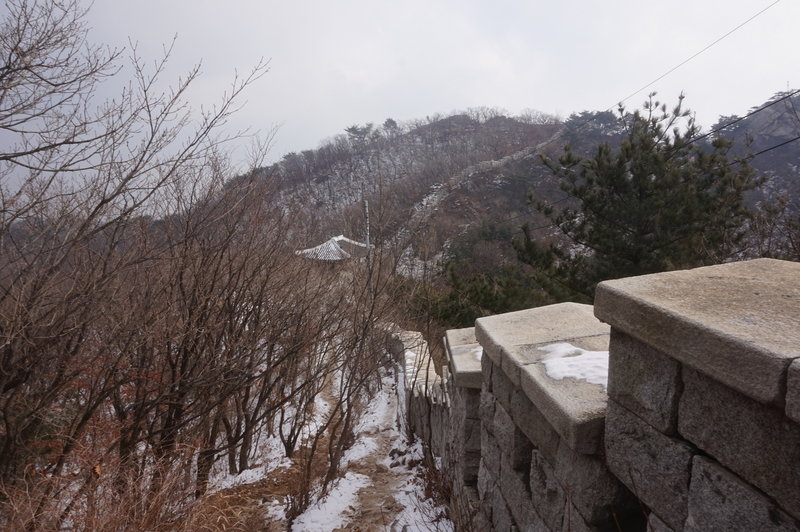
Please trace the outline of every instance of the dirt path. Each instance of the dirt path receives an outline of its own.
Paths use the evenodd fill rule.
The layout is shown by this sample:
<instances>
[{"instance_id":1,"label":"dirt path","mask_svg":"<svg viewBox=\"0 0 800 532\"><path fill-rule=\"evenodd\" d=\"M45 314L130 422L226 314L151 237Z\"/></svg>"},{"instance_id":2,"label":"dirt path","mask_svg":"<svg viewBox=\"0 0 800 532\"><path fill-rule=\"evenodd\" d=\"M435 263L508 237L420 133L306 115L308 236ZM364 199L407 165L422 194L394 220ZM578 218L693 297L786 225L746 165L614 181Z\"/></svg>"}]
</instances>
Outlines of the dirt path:
<instances>
[{"instance_id":1,"label":"dirt path","mask_svg":"<svg viewBox=\"0 0 800 532\"><path fill-rule=\"evenodd\" d=\"M357 492L358 498L345 530L362 531L398 531L402 530L421 531L447 529L447 524L439 520L444 511L424 496L425 489L424 470L422 464L422 450L419 444L409 445L398 424L397 405L398 401L396 383L388 378L383 381L383 389L371 403L361 422L356 444L353 448L347 470L368 477L370 483ZM362 448L369 452L363 453Z\"/></svg>"},{"instance_id":2,"label":"dirt path","mask_svg":"<svg viewBox=\"0 0 800 532\"><path fill-rule=\"evenodd\" d=\"M452 525L443 518L445 509L425 496L425 470L422 464L422 447L418 442L408 443L397 421L398 400L397 387L393 376L388 375L383 378L382 387L368 405L356 428L356 442L344 455L342 463L342 477L331 487L330 492L296 520L293 530L327 532L332 531L409 531L452 530Z\"/></svg>"},{"instance_id":3,"label":"dirt path","mask_svg":"<svg viewBox=\"0 0 800 532\"><path fill-rule=\"evenodd\" d=\"M358 493L358 502L347 529L361 531L388 530L405 507L396 499L396 495L402 486L410 480L411 474L401 463L391 467L391 456L404 451L400 435L396 428L397 406L397 396L393 386L388 392L385 388L379 399L388 402L381 413L367 412L368 417L372 413L374 425L369 425L357 436L357 440L371 439L374 444L372 452L348 465L348 470L368 476L372 484L360 489Z\"/></svg>"},{"instance_id":4,"label":"dirt path","mask_svg":"<svg viewBox=\"0 0 800 532\"><path fill-rule=\"evenodd\" d=\"M382 382L382 387L368 405L356 428L356 442L345 454L342 464L342 478L332 485L326 497L312 504L295 522L292 530L306 532L357 531L407 531L452 530L452 525L444 517L444 508L425 497L425 469L422 465L422 449L420 443L408 443L398 422L398 406L397 387L393 376L387 375ZM222 490L208 499L206 511L199 516L197 530L268 530L272 531L287 530L283 507L300 471L293 463L289 468L281 467L257 481Z\"/></svg>"}]
</instances>

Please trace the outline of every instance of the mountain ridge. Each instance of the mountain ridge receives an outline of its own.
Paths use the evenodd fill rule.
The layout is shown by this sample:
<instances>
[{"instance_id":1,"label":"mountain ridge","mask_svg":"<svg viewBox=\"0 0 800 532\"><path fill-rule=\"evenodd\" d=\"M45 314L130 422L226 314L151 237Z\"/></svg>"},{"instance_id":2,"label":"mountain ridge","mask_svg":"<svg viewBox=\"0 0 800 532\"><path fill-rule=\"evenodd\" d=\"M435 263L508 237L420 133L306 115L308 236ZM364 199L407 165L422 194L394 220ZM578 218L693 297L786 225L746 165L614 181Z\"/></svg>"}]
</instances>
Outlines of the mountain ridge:
<instances>
[{"instance_id":1,"label":"mountain ridge","mask_svg":"<svg viewBox=\"0 0 800 532\"><path fill-rule=\"evenodd\" d=\"M559 237L559 232L529 206L529 193L534 189L538 198L550 202L564 201L564 194L541 157L557 158L565 144L571 144L576 153L588 154L601 142L618 143L626 133L618 117L608 111L575 113L563 121L544 113L513 117L494 109L480 108L445 116L436 116L400 124L388 118L383 125L352 126L316 149L289 154L263 172L280 177L284 198L314 209L317 226L313 232L320 242L342 232L358 236L363 233L363 200L368 200L373 217L373 243L395 246L406 273L421 269L409 265L416 260L428 272L446 260L460 259L466 273L502 267L516 260L511 238L527 223L543 241ZM763 151L749 163L766 180L751 202L760 206L784 197L790 211L800 211L800 144L790 140L800 133L800 96L782 91L753 109L757 112L744 118L723 115L711 130L734 143L733 156L744 158ZM483 248L476 251L477 264L469 264L470 246ZM769 148L787 142L779 148Z\"/></svg>"}]
</instances>

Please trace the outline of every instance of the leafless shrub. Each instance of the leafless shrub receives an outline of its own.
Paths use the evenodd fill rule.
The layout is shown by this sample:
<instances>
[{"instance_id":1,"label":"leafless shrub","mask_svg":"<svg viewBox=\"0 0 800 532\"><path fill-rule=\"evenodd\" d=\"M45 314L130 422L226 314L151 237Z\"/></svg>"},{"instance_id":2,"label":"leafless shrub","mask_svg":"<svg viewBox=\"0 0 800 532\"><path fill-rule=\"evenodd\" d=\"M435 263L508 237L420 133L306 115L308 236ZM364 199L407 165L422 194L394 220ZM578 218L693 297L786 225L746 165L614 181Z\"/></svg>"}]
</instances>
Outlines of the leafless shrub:
<instances>
[{"instance_id":1,"label":"leafless shrub","mask_svg":"<svg viewBox=\"0 0 800 532\"><path fill-rule=\"evenodd\" d=\"M236 172L228 162L219 129L234 110L237 96L267 69L263 63L235 83L219 105L191 123L183 94L198 75L195 68L169 92L156 91L167 58L150 68L131 50L134 78L118 99L97 105L95 91L104 78L118 74L120 52L87 45L82 11L76 1L11 0L0 33L0 129L15 139L0 155L0 518L7 529L113 530L175 528L189 516L193 498L204 496L214 464L224 458L231 475L250 468L259 434L279 430L289 454L302 445L305 459L298 509L306 506L313 485L324 487L337 475L343 451L350 445L360 405L377 387L383 344L379 324L392 306L390 270L378 252L368 262L325 268L294 256L292 245L309 225L281 194L273 175L259 169L264 150L257 149L249 171ZM313 411L324 391L328 411ZM289 407L296 413L287 425Z\"/></svg>"}]
</instances>

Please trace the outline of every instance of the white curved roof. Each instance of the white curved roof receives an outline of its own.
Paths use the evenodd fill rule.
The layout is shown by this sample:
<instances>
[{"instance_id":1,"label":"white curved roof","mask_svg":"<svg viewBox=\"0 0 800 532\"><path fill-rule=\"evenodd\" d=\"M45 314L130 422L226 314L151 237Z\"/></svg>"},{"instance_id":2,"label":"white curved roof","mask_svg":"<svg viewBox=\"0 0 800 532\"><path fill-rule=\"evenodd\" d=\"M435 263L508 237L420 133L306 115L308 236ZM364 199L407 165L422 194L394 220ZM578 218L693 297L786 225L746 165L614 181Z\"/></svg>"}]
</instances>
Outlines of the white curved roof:
<instances>
[{"instance_id":1,"label":"white curved roof","mask_svg":"<svg viewBox=\"0 0 800 532\"><path fill-rule=\"evenodd\" d=\"M367 248L366 244L361 243L347 238L342 235L338 235L317 246L311 248L295 251L297 255L316 260L332 262L345 260L351 257L351 254L344 250L339 244L339 242L345 242L352 245Z\"/></svg>"}]
</instances>

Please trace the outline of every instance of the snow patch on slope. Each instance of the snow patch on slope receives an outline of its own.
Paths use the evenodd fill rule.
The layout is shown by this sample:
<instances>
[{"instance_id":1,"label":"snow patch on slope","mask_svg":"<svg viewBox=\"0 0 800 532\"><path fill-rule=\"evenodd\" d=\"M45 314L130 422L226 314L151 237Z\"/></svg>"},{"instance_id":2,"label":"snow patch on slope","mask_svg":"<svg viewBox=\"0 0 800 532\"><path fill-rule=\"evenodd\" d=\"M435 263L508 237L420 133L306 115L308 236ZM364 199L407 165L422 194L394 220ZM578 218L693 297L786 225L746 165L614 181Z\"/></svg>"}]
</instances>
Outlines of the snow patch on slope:
<instances>
[{"instance_id":1,"label":"snow patch on slope","mask_svg":"<svg viewBox=\"0 0 800 532\"><path fill-rule=\"evenodd\" d=\"M234 475L227 473L227 461L224 457L217 460L214 465L211 472L208 489L209 493L214 493L226 489L242 485L250 484L266 478L270 473L281 467L286 468L291 467L292 461L285 457L283 445L278 437L265 437L258 443L256 455L261 463Z\"/></svg>"},{"instance_id":2,"label":"snow patch on slope","mask_svg":"<svg viewBox=\"0 0 800 532\"><path fill-rule=\"evenodd\" d=\"M348 510L352 511L358 500L358 491L370 484L370 479L365 475L352 472L348 472L340 479L329 493L310 507L293 522L292 531L297 532L327 532L341 527L349 521L345 515Z\"/></svg>"}]
</instances>

